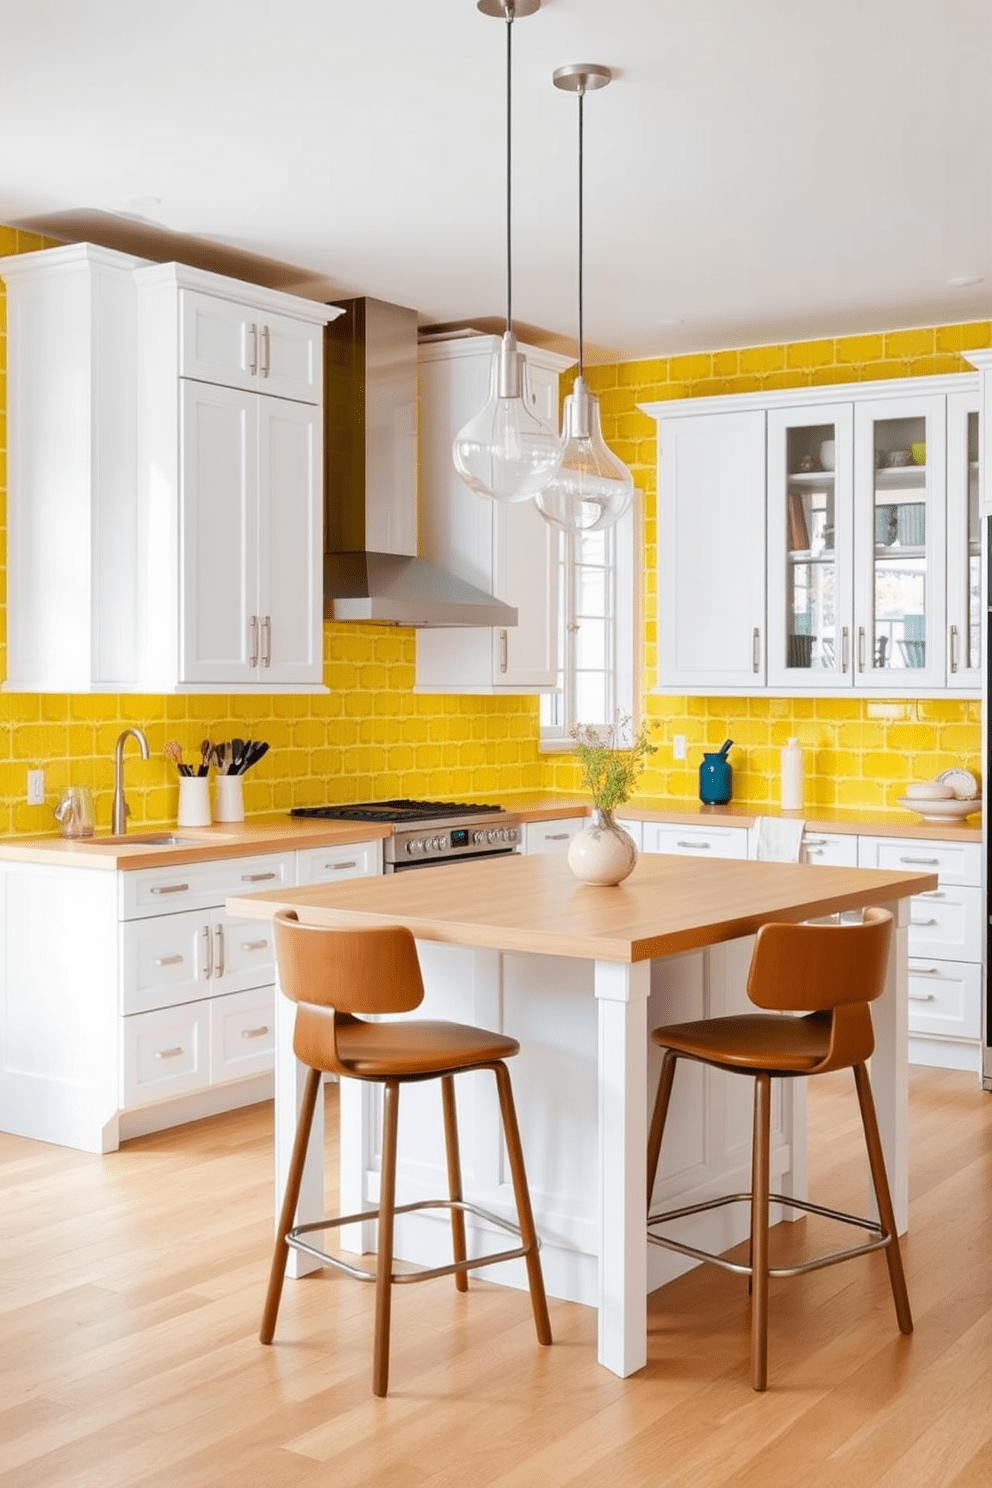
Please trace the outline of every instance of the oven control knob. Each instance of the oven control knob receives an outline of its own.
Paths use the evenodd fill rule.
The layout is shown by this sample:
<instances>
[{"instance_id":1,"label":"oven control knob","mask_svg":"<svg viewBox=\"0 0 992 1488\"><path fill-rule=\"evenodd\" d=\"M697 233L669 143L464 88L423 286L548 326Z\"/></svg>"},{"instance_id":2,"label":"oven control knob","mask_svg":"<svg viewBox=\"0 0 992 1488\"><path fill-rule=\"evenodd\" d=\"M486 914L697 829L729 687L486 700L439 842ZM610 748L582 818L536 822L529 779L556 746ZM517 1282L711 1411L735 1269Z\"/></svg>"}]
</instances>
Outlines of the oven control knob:
<instances>
[{"instance_id":1,"label":"oven control knob","mask_svg":"<svg viewBox=\"0 0 992 1488\"><path fill-rule=\"evenodd\" d=\"M472 835L472 839L474 843L481 843L486 841L486 832L479 830L475 830Z\"/></svg>"},{"instance_id":2,"label":"oven control knob","mask_svg":"<svg viewBox=\"0 0 992 1488\"><path fill-rule=\"evenodd\" d=\"M495 830L490 830L487 834L487 839L490 843L494 843L498 841L499 833Z\"/></svg>"},{"instance_id":3,"label":"oven control knob","mask_svg":"<svg viewBox=\"0 0 992 1488\"><path fill-rule=\"evenodd\" d=\"M411 855L422 849L422 844L420 841L413 839L407 839L405 846L405 851Z\"/></svg>"},{"instance_id":4,"label":"oven control knob","mask_svg":"<svg viewBox=\"0 0 992 1488\"><path fill-rule=\"evenodd\" d=\"M444 846L444 842L442 838L437 836L429 840L427 845L431 849L437 851L441 850Z\"/></svg>"}]
</instances>

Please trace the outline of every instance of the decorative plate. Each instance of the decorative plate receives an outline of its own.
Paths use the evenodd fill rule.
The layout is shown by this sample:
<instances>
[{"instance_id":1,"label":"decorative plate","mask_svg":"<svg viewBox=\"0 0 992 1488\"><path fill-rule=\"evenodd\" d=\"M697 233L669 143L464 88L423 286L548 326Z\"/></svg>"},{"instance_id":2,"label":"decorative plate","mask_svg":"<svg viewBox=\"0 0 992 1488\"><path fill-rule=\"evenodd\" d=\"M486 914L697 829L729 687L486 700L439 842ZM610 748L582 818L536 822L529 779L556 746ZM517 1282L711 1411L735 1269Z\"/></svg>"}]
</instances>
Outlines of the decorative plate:
<instances>
[{"instance_id":1,"label":"decorative plate","mask_svg":"<svg viewBox=\"0 0 992 1488\"><path fill-rule=\"evenodd\" d=\"M957 798L974 800L979 794L978 781L972 773L964 769L958 768L953 768L945 771L935 777L938 782L948 785L952 788Z\"/></svg>"},{"instance_id":2,"label":"decorative plate","mask_svg":"<svg viewBox=\"0 0 992 1488\"><path fill-rule=\"evenodd\" d=\"M899 804L904 808L921 816L924 821L947 823L955 819L963 821L965 817L981 811L981 803L979 798L965 799L952 798L936 799L927 799L900 797Z\"/></svg>"}]
</instances>

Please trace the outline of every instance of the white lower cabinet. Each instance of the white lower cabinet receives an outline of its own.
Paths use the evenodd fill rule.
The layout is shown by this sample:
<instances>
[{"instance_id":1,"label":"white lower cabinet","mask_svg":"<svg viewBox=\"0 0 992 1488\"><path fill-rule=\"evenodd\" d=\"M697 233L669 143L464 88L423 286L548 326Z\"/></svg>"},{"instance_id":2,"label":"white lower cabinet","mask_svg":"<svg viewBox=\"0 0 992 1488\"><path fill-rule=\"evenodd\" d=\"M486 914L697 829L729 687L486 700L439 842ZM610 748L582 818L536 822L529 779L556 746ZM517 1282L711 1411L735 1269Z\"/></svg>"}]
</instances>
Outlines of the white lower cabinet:
<instances>
[{"instance_id":1,"label":"white lower cabinet","mask_svg":"<svg viewBox=\"0 0 992 1488\"><path fill-rule=\"evenodd\" d=\"M275 1043L275 964L270 921L227 916L224 906L229 897L254 890L380 872L382 846L377 841L115 872L12 862L0 862L0 959L4 999L0 1033L0 1130L90 1151L113 1151L124 1138L263 1099L270 1095Z\"/></svg>"},{"instance_id":2,"label":"white lower cabinet","mask_svg":"<svg viewBox=\"0 0 992 1488\"><path fill-rule=\"evenodd\" d=\"M904 838L865 837L859 838L859 860L862 867L893 869L915 868L938 873L938 889L911 899L909 935L909 1045L911 1062L981 1072L982 917L981 852L980 844Z\"/></svg>"},{"instance_id":3,"label":"white lower cabinet","mask_svg":"<svg viewBox=\"0 0 992 1488\"><path fill-rule=\"evenodd\" d=\"M582 829L589 819L586 815L575 817L524 823L524 829L522 850L525 854L550 853L567 850L569 842Z\"/></svg>"},{"instance_id":4,"label":"white lower cabinet","mask_svg":"<svg viewBox=\"0 0 992 1488\"><path fill-rule=\"evenodd\" d=\"M748 858L748 829L743 827L680 825L646 820L643 824L643 850L647 852L720 858L744 859Z\"/></svg>"}]
</instances>

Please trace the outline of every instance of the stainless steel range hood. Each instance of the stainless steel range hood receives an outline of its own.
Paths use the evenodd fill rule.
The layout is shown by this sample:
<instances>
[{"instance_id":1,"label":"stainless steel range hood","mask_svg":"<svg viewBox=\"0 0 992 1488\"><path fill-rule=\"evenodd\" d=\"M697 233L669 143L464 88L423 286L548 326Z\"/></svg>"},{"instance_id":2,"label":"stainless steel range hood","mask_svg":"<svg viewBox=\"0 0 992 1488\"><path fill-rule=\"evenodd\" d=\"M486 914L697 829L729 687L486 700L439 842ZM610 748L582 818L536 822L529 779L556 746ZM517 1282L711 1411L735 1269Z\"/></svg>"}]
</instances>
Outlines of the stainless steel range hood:
<instances>
[{"instance_id":1,"label":"stainless steel range hood","mask_svg":"<svg viewBox=\"0 0 992 1488\"><path fill-rule=\"evenodd\" d=\"M346 312L325 328L325 501L324 614L327 619L420 627L516 626L517 610L417 555L417 312L367 298L337 302Z\"/></svg>"}]
</instances>

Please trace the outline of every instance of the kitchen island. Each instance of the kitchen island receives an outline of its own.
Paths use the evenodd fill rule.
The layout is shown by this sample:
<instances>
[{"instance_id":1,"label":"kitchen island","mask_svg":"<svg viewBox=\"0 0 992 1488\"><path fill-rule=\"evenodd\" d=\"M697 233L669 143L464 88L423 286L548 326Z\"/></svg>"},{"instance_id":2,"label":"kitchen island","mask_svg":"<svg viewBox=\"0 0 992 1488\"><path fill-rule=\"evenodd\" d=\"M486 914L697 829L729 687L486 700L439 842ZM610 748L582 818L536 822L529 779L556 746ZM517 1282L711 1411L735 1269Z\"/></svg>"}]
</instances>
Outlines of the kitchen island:
<instances>
[{"instance_id":1,"label":"kitchen island","mask_svg":"<svg viewBox=\"0 0 992 1488\"><path fill-rule=\"evenodd\" d=\"M561 856L515 857L353 882L256 893L228 900L228 912L256 918L289 906L310 922L338 926L404 923L418 939L426 987L425 1013L502 1029L522 1042L512 1070L549 1294L597 1306L599 1362L624 1377L646 1361L646 1294L677 1272L649 1270L645 1229L645 1140L655 1065L649 1059L649 1030L655 1023L740 1009L751 935L770 920L797 921L879 903L892 911L896 923L884 994L875 1005L876 1048L873 1081L897 1218L905 1229L907 1206L906 1097L907 898L937 887L935 874L757 862L705 861L644 853L626 883L610 890L578 884ZM684 1083L672 1147L656 1193L665 1199L747 1187L749 1123L725 1088L700 1074ZM459 1093L467 1194L485 1207L512 1213L491 1093L466 1078ZM342 1082L341 1203L345 1213L373 1204L377 1186L377 1113L362 1082ZM422 1090L404 1092L398 1200L443 1182L439 1122ZM276 1187L281 1193L300 1088L300 1070L290 1048L294 1007L280 998L276 1062ZM776 1122L773 1174L783 1193L805 1192L805 1130L802 1081L789 1082ZM443 1228L428 1223L399 1237L398 1253L423 1261L447 1238ZM298 1219L316 1218L323 1208L319 1147L315 1139ZM372 1236L357 1233L348 1242L363 1248ZM718 1237L727 1246L742 1236L729 1231Z\"/></svg>"}]
</instances>

